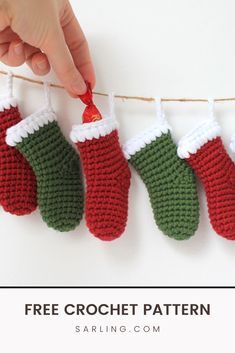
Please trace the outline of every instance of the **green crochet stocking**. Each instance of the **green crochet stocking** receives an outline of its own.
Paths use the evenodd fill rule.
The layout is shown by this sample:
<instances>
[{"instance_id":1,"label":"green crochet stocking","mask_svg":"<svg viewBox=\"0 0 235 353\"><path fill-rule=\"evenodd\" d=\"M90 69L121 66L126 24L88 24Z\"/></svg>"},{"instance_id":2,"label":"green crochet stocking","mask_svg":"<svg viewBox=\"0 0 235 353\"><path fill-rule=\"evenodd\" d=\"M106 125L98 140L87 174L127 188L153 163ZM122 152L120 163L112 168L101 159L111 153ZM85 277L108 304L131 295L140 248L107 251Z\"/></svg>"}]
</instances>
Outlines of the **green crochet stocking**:
<instances>
[{"instance_id":1,"label":"green crochet stocking","mask_svg":"<svg viewBox=\"0 0 235 353\"><path fill-rule=\"evenodd\" d=\"M55 114L50 107L48 107L30 116L8 130L6 141L10 146L15 146L26 158L34 170L37 180L38 203L42 217L49 227L62 232L72 230L79 224L83 214L84 202L84 195L80 169L80 162L79 157L71 145L65 139L57 123Z\"/></svg>"},{"instance_id":2,"label":"green crochet stocking","mask_svg":"<svg viewBox=\"0 0 235 353\"><path fill-rule=\"evenodd\" d=\"M134 167L141 177L147 187L156 223L163 233L178 240L186 239L193 235L197 229L199 221L199 208L195 178L191 168L177 156L177 148L171 137L168 124L164 122L160 124L156 124L142 133L127 142L124 147L124 152L130 163Z\"/></svg>"}]
</instances>

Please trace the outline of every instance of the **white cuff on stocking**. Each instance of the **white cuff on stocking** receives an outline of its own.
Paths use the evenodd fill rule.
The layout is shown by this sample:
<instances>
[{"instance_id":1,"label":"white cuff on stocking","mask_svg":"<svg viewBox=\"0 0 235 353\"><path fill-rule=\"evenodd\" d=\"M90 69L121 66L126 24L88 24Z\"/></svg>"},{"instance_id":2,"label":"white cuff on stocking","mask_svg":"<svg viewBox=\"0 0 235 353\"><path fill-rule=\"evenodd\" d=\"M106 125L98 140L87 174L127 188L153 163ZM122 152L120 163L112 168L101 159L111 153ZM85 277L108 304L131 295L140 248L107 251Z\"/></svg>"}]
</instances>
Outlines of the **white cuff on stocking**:
<instances>
[{"instance_id":1,"label":"white cuff on stocking","mask_svg":"<svg viewBox=\"0 0 235 353\"><path fill-rule=\"evenodd\" d=\"M10 98L8 97L0 97L0 112L2 112L6 109L10 109L12 107L16 107L17 105L17 100L15 98L11 97Z\"/></svg>"},{"instance_id":2,"label":"white cuff on stocking","mask_svg":"<svg viewBox=\"0 0 235 353\"><path fill-rule=\"evenodd\" d=\"M235 153L235 134L234 134L231 139L230 146L231 150Z\"/></svg>"},{"instance_id":3,"label":"white cuff on stocking","mask_svg":"<svg viewBox=\"0 0 235 353\"><path fill-rule=\"evenodd\" d=\"M178 144L178 150L177 148L178 156L182 159L186 159L190 157L190 154L195 154L203 145L221 135L221 129L219 125L216 121L212 120L206 120L195 129L194 129L182 138L181 139Z\"/></svg>"},{"instance_id":4,"label":"white cuff on stocking","mask_svg":"<svg viewBox=\"0 0 235 353\"><path fill-rule=\"evenodd\" d=\"M87 123L76 125L73 126L70 135L71 140L75 143L80 142L84 142L87 140L98 139L107 135L118 128L118 124L116 120L112 118L106 118L95 122Z\"/></svg>"},{"instance_id":5,"label":"white cuff on stocking","mask_svg":"<svg viewBox=\"0 0 235 353\"><path fill-rule=\"evenodd\" d=\"M134 155L149 144L154 141L163 134L169 133L167 132L171 130L171 128L167 122L161 123L163 124L156 123L149 128L145 129L145 130L129 140L123 145L123 151L125 156L127 160L131 158Z\"/></svg>"},{"instance_id":6,"label":"white cuff on stocking","mask_svg":"<svg viewBox=\"0 0 235 353\"><path fill-rule=\"evenodd\" d=\"M54 112L51 108L46 108L34 113L21 121L17 124L11 127L7 130L6 138L6 142L8 145L13 147L22 142L25 137L26 139L29 135L34 133L44 126L49 124L49 123L57 120L56 116Z\"/></svg>"}]
</instances>

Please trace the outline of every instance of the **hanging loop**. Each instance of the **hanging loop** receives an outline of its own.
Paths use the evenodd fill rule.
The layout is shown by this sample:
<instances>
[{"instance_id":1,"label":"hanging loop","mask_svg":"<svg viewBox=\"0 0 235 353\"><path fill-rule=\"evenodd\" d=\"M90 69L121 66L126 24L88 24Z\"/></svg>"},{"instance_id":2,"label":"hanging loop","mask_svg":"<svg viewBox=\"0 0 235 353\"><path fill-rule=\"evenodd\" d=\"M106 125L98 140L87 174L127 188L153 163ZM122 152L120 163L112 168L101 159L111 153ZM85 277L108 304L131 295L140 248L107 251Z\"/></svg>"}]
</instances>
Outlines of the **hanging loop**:
<instances>
[{"instance_id":1,"label":"hanging loop","mask_svg":"<svg viewBox=\"0 0 235 353\"><path fill-rule=\"evenodd\" d=\"M156 109L157 117L157 121L161 124L167 123L166 122L165 113L162 106L162 102L161 97L156 97L155 100Z\"/></svg>"},{"instance_id":2,"label":"hanging loop","mask_svg":"<svg viewBox=\"0 0 235 353\"><path fill-rule=\"evenodd\" d=\"M208 101L209 118L209 119L213 121L214 120L215 120L214 106L215 104L214 105L214 100L213 98L209 98Z\"/></svg>"},{"instance_id":3,"label":"hanging loop","mask_svg":"<svg viewBox=\"0 0 235 353\"><path fill-rule=\"evenodd\" d=\"M50 87L50 83L51 82L45 81L43 85L44 85L44 93L46 105L49 108L51 108L51 100Z\"/></svg>"},{"instance_id":4,"label":"hanging loop","mask_svg":"<svg viewBox=\"0 0 235 353\"><path fill-rule=\"evenodd\" d=\"M12 98L13 96L13 75L12 71L9 70L7 73L7 79L6 86L7 94L7 98Z\"/></svg>"}]
</instances>

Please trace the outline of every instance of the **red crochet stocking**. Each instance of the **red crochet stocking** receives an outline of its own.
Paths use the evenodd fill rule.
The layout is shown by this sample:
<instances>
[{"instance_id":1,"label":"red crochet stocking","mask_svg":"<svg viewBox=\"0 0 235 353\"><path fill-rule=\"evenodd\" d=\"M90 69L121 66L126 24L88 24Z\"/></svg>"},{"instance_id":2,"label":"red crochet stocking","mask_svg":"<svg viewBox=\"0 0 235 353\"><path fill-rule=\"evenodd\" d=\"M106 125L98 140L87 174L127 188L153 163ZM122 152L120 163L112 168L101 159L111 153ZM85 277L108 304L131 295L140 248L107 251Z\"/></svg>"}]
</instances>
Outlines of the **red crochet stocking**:
<instances>
[{"instance_id":1,"label":"red crochet stocking","mask_svg":"<svg viewBox=\"0 0 235 353\"><path fill-rule=\"evenodd\" d=\"M7 145L5 141L6 135L6 130L12 126L18 123L21 119L15 100L11 98L0 101L0 203L4 209L6 211L16 215L24 215L32 213L36 209L37 205L36 180L35 176L30 166L24 157L20 153L19 151L14 148Z\"/></svg>"},{"instance_id":2,"label":"red crochet stocking","mask_svg":"<svg viewBox=\"0 0 235 353\"><path fill-rule=\"evenodd\" d=\"M186 159L201 180L205 188L207 198L209 215L211 223L215 231L220 235L231 240L235 240L235 166L224 148L220 135L220 128L216 121L209 121L211 120L205 122L192 132L179 141L178 153L180 157Z\"/></svg>"},{"instance_id":3,"label":"red crochet stocking","mask_svg":"<svg viewBox=\"0 0 235 353\"><path fill-rule=\"evenodd\" d=\"M85 199L85 212L86 222L90 232L102 240L109 241L118 238L124 231L126 226L128 209L128 193L130 185L130 171L126 160L120 147L117 129L117 122L112 118L102 119L100 114L94 105L90 95L90 100L84 102L89 106L85 111L85 121L92 121L92 117L89 119L89 112L95 116L95 121L74 126L71 135L72 142L75 142L80 153L81 159L83 164L87 187Z\"/></svg>"}]
</instances>

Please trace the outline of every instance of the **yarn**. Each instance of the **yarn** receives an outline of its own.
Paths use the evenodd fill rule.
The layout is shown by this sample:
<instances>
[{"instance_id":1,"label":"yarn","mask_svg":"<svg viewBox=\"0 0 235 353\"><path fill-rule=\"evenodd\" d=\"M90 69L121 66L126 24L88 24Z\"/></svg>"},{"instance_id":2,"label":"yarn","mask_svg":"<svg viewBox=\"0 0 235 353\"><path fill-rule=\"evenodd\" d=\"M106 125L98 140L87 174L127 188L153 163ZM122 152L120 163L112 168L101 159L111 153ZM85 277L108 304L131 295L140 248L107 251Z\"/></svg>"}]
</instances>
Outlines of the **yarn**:
<instances>
[{"instance_id":1,"label":"yarn","mask_svg":"<svg viewBox=\"0 0 235 353\"><path fill-rule=\"evenodd\" d=\"M130 171L126 160L120 146L117 128L117 121L112 117L93 122L85 123L73 127L70 135L71 139L76 145L80 153L85 175L87 187L85 197L85 216L87 225L91 233L96 237L105 241L110 241L116 239L121 236L125 229L127 221L128 211L128 195L130 184ZM88 122L90 120L88 115Z\"/></svg>"},{"instance_id":2,"label":"yarn","mask_svg":"<svg viewBox=\"0 0 235 353\"><path fill-rule=\"evenodd\" d=\"M235 166L228 154L221 139L221 129L214 116L213 99L209 103L210 119L204 122L181 139L177 148L170 133L171 129L165 118L160 99L156 100L158 122L138 135L126 142L122 151L119 141L118 125L114 115L113 97L110 96L111 117L104 119L93 101L92 92L89 86L87 93L79 98L87 105L83 115L83 124L74 126L71 132L71 138L80 152L86 179L85 212L87 225L90 231L101 240L109 241L118 238L125 230L128 214L128 196L130 184L130 172L127 160L137 171L147 187L156 223L163 233L178 240L188 239L196 232L199 220L199 209L194 170L204 185L207 199L209 216L213 229L224 238L235 241ZM72 230L81 222L84 206L84 198L79 157L64 137L58 125L56 116L50 105L48 85L45 85L47 106L25 119L21 119L16 100L12 97L12 88L11 75L8 75L8 93L0 99L0 203L7 212L18 215L29 214L37 208L37 191L38 193L38 203L43 220L51 227L60 231ZM235 154L235 134L231 140L231 148Z\"/></svg>"},{"instance_id":3,"label":"yarn","mask_svg":"<svg viewBox=\"0 0 235 353\"><path fill-rule=\"evenodd\" d=\"M235 166L227 152L220 137L221 131L220 127L217 122L211 119L204 122L194 129L180 140L178 148L178 153L180 157L185 159L191 166L203 184L205 189L207 199L208 209L211 224L216 233L230 240L235 240Z\"/></svg>"},{"instance_id":4,"label":"yarn","mask_svg":"<svg viewBox=\"0 0 235 353\"><path fill-rule=\"evenodd\" d=\"M6 142L11 146L13 146L24 155L34 170L37 179L38 201L39 208L43 219L49 227L62 232L72 230L80 223L83 213L83 188L81 176L79 157L71 145L66 140L62 134L57 122L56 116L51 107L47 107L34 114L7 130Z\"/></svg>"},{"instance_id":5,"label":"yarn","mask_svg":"<svg viewBox=\"0 0 235 353\"><path fill-rule=\"evenodd\" d=\"M169 131L165 132L168 128L166 125L158 126L154 126L146 130L133 139L128 141L124 146L125 155L141 177L147 188L155 220L159 228L164 234L177 240L183 240L192 236L197 229L199 221L199 208L194 174L191 169L182 161L177 156L177 149ZM152 136L148 139L145 139L146 136Z\"/></svg>"},{"instance_id":6,"label":"yarn","mask_svg":"<svg viewBox=\"0 0 235 353\"><path fill-rule=\"evenodd\" d=\"M157 122L134 137L125 143L123 148L126 157L141 177L147 188L156 224L163 233L168 236L177 240L183 240L192 236L197 229L199 221L199 207L197 194L195 177L190 167L177 156L177 148L171 137L171 129L165 117L160 98L156 98L156 102Z\"/></svg>"},{"instance_id":7,"label":"yarn","mask_svg":"<svg viewBox=\"0 0 235 353\"><path fill-rule=\"evenodd\" d=\"M20 152L13 148L8 146L5 141L7 129L21 121L21 117L17 105L16 99L12 97L12 76L8 73L7 84L7 95L0 100L0 203L6 212L20 216L32 213L37 208L37 200L36 179L32 169L29 164Z\"/></svg>"}]
</instances>

